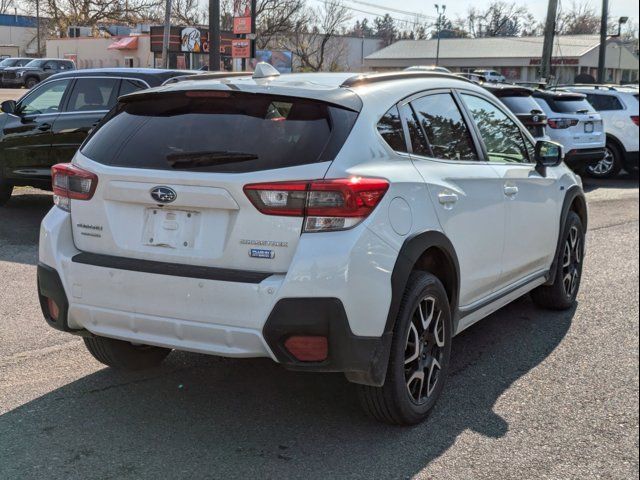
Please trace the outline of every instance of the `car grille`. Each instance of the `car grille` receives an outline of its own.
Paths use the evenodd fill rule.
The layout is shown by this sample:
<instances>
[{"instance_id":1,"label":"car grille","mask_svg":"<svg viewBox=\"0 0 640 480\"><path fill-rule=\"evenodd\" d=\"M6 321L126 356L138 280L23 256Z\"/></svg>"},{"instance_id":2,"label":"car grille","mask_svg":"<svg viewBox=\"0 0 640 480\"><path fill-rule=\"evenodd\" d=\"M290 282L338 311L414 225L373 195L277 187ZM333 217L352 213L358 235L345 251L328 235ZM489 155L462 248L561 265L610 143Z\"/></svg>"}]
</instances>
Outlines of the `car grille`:
<instances>
[{"instance_id":1,"label":"car grille","mask_svg":"<svg viewBox=\"0 0 640 480\"><path fill-rule=\"evenodd\" d=\"M16 77L15 72L6 72L6 71L2 73L2 78L5 79L15 79Z\"/></svg>"}]
</instances>

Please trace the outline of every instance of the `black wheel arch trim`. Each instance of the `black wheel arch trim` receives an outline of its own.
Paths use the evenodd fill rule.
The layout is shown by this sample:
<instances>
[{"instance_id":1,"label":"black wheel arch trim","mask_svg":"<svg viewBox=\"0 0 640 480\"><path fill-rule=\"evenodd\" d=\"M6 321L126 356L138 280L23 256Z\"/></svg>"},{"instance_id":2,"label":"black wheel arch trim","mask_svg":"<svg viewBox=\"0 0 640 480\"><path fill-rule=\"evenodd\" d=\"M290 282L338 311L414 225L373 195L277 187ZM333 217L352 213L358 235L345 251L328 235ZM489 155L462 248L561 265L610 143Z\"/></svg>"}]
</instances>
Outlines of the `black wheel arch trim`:
<instances>
[{"instance_id":1,"label":"black wheel arch trim","mask_svg":"<svg viewBox=\"0 0 640 480\"><path fill-rule=\"evenodd\" d=\"M558 265L559 252L562 248L563 238L563 233L569 212L572 211L572 207L577 200L577 206L578 210L577 214L580 216L583 226L583 233L586 233L588 226L588 211L586 197L582 189L577 185L572 185L567 191L564 199L560 217L557 244L552 264L548 275L548 279L545 285L552 285L555 281Z\"/></svg>"}]
</instances>

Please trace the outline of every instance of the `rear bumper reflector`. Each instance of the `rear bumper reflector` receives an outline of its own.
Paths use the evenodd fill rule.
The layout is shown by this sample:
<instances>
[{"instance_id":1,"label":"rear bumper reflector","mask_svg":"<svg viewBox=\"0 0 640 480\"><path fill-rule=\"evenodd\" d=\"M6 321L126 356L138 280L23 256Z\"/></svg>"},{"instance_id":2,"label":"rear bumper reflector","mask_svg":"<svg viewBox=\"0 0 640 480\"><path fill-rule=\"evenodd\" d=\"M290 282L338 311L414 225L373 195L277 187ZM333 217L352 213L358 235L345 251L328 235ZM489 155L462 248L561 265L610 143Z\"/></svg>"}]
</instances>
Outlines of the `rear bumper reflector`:
<instances>
[{"instance_id":1,"label":"rear bumper reflector","mask_svg":"<svg viewBox=\"0 0 640 480\"><path fill-rule=\"evenodd\" d=\"M90 265L107 268L162 275L230 282L259 284L268 277L281 273L270 272L250 271L170 263L129 258L83 252L76 255L71 259L75 263Z\"/></svg>"}]
</instances>

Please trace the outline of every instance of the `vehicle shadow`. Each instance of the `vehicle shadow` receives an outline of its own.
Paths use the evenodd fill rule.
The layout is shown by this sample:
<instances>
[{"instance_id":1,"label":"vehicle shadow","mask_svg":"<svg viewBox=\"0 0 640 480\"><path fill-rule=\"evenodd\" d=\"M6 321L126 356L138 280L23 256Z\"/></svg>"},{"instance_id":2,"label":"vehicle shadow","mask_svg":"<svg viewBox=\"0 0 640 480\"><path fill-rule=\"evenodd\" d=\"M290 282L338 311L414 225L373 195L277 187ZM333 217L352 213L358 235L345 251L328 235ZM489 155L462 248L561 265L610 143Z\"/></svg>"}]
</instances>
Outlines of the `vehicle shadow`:
<instances>
[{"instance_id":1,"label":"vehicle shadow","mask_svg":"<svg viewBox=\"0 0 640 480\"><path fill-rule=\"evenodd\" d=\"M19 189L5 206L0 207L0 261L31 264L35 264L37 260L37 248L32 248L38 244L39 226L42 219L51 208L53 204L51 194L40 190L30 189Z\"/></svg>"},{"instance_id":2,"label":"vehicle shadow","mask_svg":"<svg viewBox=\"0 0 640 480\"><path fill-rule=\"evenodd\" d=\"M586 175L582 176L584 191L589 192L602 188L627 189L637 189L639 186L639 180L637 176L624 172L619 175L615 178L609 179L598 179L592 178Z\"/></svg>"},{"instance_id":3,"label":"vehicle shadow","mask_svg":"<svg viewBox=\"0 0 640 480\"><path fill-rule=\"evenodd\" d=\"M210 478L408 478L422 470L451 447L459 435L469 429L491 438L505 437L510 425L493 410L496 402L509 387L541 363L559 345L569 329L575 311L553 312L538 310L527 296L459 335L454 341L450 381L429 420L409 429L378 424L361 414L354 389L340 374L311 374L288 372L267 360L234 360L174 352L162 368L141 374L121 374L106 368L49 393L0 416L0 478Z\"/></svg>"}]
</instances>

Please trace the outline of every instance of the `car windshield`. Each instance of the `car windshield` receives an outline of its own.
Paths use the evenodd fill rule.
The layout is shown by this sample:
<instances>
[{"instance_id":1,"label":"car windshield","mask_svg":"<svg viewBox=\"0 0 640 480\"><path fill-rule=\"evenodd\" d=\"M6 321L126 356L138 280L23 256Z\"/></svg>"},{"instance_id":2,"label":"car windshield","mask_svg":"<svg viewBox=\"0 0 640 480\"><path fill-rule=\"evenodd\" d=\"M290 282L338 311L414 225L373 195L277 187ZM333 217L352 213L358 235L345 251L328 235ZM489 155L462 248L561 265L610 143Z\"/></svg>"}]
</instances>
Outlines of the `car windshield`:
<instances>
[{"instance_id":1,"label":"car windshield","mask_svg":"<svg viewBox=\"0 0 640 480\"><path fill-rule=\"evenodd\" d=\"M518 114L543 113L540 107L534 99L530 96L509 96L505 97L498 97L513 113Z\"/></svg>"},{"instance_id":2,"label":"car windshield","mask_svg":"<svg viewBox=\"0 0 640 480\"><path fill-rule=\"evenodd\" d=\"M38 59L37 60L33 60L26 64L25 67L39 68L43 66L46 61L47 60Z\"/></svg>"},{"instance_id":3,"label":"car windshield","mask_svg":"<svg viewBox=\"0 0 640 480\"><path fill-rule=\"evenodd\" d=\"M176 169L203 172L224 172L233 173L280 168L331 160L344 142L357 116L354 112L309 99L253 94L197 91L136 99L122 103L89 138L82 149L83 154L95 161L112 166L169 170Z\"/></svg>"},{"instance_id":4,"label":"car windshield","mask_svg":"<svg viewBox=\"0 0 640 480\"><path fill-rule=\"evenodd\" d=\"M16 59L12 58L8 58L1 61L0 62L0 67L9 67L14 65L17 61Z\"/></svg>"}]
</instances>

